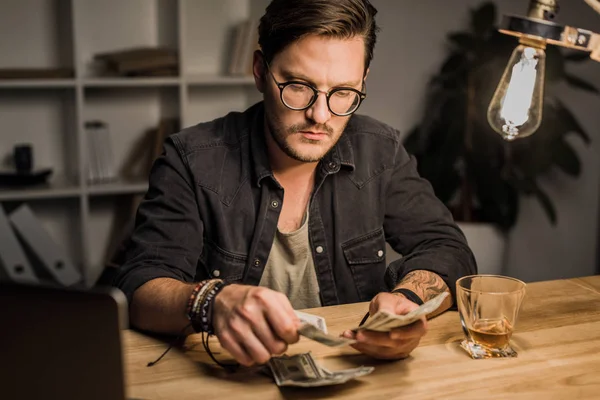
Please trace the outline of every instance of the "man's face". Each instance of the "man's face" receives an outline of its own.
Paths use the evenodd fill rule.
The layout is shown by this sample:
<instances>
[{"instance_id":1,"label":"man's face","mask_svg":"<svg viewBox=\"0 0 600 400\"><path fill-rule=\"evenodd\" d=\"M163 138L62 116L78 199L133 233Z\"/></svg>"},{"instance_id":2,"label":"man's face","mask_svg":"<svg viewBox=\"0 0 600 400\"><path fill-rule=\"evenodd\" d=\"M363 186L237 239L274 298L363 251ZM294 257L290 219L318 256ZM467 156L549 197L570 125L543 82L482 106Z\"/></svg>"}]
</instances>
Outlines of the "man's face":
<instances>
[{"instance_id":1,"label":"man's face","mask_svg":"<svg viewBox=\"0 0 600 400\"><path fill-rule=\"evenodd\" d=\"M324 92L337 87L351 87L362 91L365 57L364 40L359 37L348 39L337 39L318 36L309 36L294 43L275 56L270 65L271 72L278 82L298 81L305 82ZM336 144L351 116L337 116L329 111L325 94L320 93L316 101L310 108L300 111L291 110L284 105L280 98L280 90L266 69L258 89L264 93L265 113L267 128L278 148L291 158L303 162L317 162Z\"/></svg>"}]
</instances>

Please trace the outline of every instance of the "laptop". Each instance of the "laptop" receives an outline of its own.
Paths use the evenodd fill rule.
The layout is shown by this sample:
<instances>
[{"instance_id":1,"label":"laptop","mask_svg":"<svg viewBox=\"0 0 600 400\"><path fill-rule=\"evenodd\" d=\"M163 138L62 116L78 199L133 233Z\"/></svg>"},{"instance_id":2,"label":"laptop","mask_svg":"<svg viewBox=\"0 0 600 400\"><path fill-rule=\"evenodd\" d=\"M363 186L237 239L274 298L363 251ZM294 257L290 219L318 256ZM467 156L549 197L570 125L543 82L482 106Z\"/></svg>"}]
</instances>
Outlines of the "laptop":
<instances>
[{"instance_id":1,"label":"laptop","mask_svg":"<svg viewBox=\"0 0 600 400\"><path fill-rule=\"evenodd\" d=\"M0 283L0 399L30 399L93 400L98 399L125 400L124 372L120 330L126 327L127 315L127 301L122 292L113 288L86 290L71 289L48 286L37 286Z\"/></svg>"}]
</instances>

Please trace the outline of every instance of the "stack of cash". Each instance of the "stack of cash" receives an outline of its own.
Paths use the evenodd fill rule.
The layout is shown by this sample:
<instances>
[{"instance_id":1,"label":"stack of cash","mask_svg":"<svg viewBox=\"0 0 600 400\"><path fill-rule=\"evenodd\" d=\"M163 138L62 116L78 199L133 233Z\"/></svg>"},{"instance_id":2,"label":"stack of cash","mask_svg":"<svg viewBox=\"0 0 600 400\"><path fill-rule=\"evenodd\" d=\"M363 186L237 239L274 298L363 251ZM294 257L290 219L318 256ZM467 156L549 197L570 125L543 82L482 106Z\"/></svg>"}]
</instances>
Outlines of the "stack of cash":
<instances>
[{"instance_id":1,"label":"stack of cash","mask_svg":"<svg viewBox=\"0 0 600 400\"><path fill-rule=\"evenodd\" d=\"M363 366L356 368L338 371L331 371L318 365L312 356L310 352L291 356L285 356L275 357L270 360L268 365L277 385L282 386L311 387L325 386L342 384L348 381L371 373L375 367L367 367Z\"/></svg>"},{"instance_id":2,"label":"stack of cash","mask_svg":"<svg viewBox=\"0 0 600 400\"><path fill-rule=\"evenodd\" d=\"M355 340L342 337L337 337L333 335L326 333L313 325L309 323L303 323L298 329L299 334L313 340L330 347L340 347L352 344L357 342Z\"/></svg>"},{"instance_id":3,"label":"stack of cash","mask_svg":"<svg viewBox=\"0 0 600 400\"><path fill-rule=\"evenodd\" d=\"M384 332L388 332L393 329L412 324L427 315L438 309L444 300L449 295L447 292L443 292L434 298L423 304L409 313L402 315L393 314L386 311L379 311L372 316L361 326L355 327L352 331L365 330Z\"/></svg>"},{"instance_id":4,"label":"stack of cash","mask_svg":"<svg viewBox=\"0 0 600 400\"><path fill-rule=\"evenodd\" d=\"M292 356L273 357L268 364L272 374L278 386L314 387L341 384L353 379L369 374L373 371L375 367L367 367L363 366L356 368L332 372L318 365L309 352ZM367 330L382 332L388 332L393 329L412 324L427 315L437 310L449 293L444 292L405 315L397 315L381 310L369 318L366 323L353 329L354 331ZM328 334L325 320L321 317L297 311L296 313L302 324L298 330L299 334L330 347L339 347L356 343L355 340Z\"/></svg>"},{"instance_id":5,"label":"stack of cash","mask_svg":"<svg viewBox=\"0 0 600 400\"><path fill-rule=\"evenodd\" d=\"M412 324L427 315L438 309L444 299L448 296L448 292L444 292L420 306L414 310L404 315L393 314L385 311L379 311L368 319L365 324L354 328L353 331L368 330L382 332L388 332L393 329ZM327 333L327 328L323 318L309 314L297 312L297 314L303 323L298 330L299 334L313 340L330 347L340 347L356 343L355 340L333 335Z\"/></svg>"}]
</instances>

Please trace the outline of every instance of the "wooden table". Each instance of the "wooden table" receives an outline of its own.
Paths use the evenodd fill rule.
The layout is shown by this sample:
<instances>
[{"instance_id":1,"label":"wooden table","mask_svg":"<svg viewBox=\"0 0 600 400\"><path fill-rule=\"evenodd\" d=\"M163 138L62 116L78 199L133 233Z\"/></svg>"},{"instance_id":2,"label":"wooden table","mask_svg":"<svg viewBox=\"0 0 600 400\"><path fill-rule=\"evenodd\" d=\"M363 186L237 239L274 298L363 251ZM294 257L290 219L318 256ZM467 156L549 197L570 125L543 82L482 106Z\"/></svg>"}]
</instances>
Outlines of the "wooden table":
<instances>
[{"instance_id":1,"label":"wooden table","mask_svg":"<svg viewBox=\"0 0 600 400\"><path fill-rule=\"evenodd\" d=\"M131 331L124 332L126 372L129 396L144 399L296 399L331 398L356 399L492 399L600 399L600 276L534 283L527 285L527 292L512 341L519 354L518 358L504 359L472 360L458 345L463 336L457 312L447 312L429 322L429 331L409 359L393 362L380 362L362 355L350 348L332 349L303 338L289 349L288 354L311 351L321 364L330 369L340 369L372 364L376 369L372 374L339 386L319 388L278 388L271 378L252 368L231 373L215 366L204 351L198 335L189 336L183 348L174 349L152 368L145 366L165 350L165 342ZM308 311L325 317L331 333L337 333L358 323L367 309L367 303L354 304L314 309ZM211 350L220 352L218 359L228 359L216 341L211 341Z\"/></svg>"}]
</instances>

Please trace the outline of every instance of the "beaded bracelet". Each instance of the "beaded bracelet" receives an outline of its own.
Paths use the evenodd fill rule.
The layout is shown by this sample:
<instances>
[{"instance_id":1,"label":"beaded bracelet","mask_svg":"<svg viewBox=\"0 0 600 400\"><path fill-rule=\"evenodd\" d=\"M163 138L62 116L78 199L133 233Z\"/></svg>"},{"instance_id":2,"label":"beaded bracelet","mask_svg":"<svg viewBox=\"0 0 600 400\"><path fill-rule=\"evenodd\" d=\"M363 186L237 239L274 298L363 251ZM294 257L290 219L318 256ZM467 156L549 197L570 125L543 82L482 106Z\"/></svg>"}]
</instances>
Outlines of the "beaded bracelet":
<instances>
[{"instance_id":1,"label":"beaded bracelet","mask_svg":"<svg viewBox=\"0 0 600 400\"><path fill-rule=\"evenodd\" d=\"M189 298L186 309L186 315L187 315L189 319L191 319L192 309L195 301L198 295L198 294L202 288L208 281L207 279L196 284Z\"/></svg>"},{"instance_id":2,"label":"beaded bracelet","mask_svg":"<svg viewBox=\"0 0 600 400\"><path fill-rule=\"evenodd\" d=\"M208 321L207 311L208 305L214 297L214 289L223 281L214 279L210 282L209 286L203 295L197 311L195 322L198 324L198 328L203 332L208 332L210 326L212 321Z\"/></svg>"},{"instance_id":3,"label":"beaded bracelet","mask_svg":"<svg viewBox=\"0 0 600 400\"><path fill-rule=\"evenodd\" d=\"M225 285L224 281L220 281L215 283L214 287L211 290L207 295L202 305L201 312L201 321L203 330L209 334L213 334L214 330L212 316L212 312L213 308L214 300L216 296L222 289Z\"/></svg>"},{"instance_id":4,"label":"beaded bracelet","mask_svg":"<svg viewBox=\"0 0 600 400\"><path fill-rule=\"evenodd\" d=\"M206 295L211 289L214 284L210 279L206 283L198 293L193 304L190 316L190 320L193 321L197 320L200 310L201 305L203 302Z\"/></svg>"},{"instance_id":5,"label":"beaded bracelet","mask_svg":"<svg viewBox=\"0 0 600 400\"><path fill-rule=\"evenodd\" d=\"M205 332L212 334L213 330L212 323L212 304L216 295L226 284L220 279L213 279L206 282L197 294L193 302L189 316L193 329L197 332Z\"/></svg>"}]
</instances>

